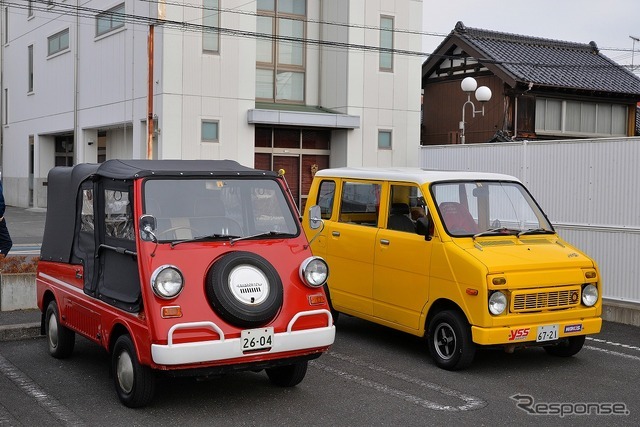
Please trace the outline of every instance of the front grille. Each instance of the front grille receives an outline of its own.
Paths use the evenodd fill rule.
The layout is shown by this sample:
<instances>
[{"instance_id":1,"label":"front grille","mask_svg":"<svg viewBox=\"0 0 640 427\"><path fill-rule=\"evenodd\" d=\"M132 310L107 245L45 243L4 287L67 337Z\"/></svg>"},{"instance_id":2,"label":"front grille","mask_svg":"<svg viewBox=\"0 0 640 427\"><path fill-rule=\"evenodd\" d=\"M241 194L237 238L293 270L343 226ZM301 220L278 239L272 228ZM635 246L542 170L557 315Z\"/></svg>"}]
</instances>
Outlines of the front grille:
<instances>
[{"instance_id":1,"label":"front grille","mask_svg":"<svg viewBox=\"0 0 640 427\"><path fill-rule=\"evenodd\" d=\"M576 286L575 287L557 288L546 290L538 290L534 291L530 290L516 291L512 292L511 305L511 312L523 312L538 311L550 309L568 308L580 304L580 287Z\"/></svg>"}]
</instances>

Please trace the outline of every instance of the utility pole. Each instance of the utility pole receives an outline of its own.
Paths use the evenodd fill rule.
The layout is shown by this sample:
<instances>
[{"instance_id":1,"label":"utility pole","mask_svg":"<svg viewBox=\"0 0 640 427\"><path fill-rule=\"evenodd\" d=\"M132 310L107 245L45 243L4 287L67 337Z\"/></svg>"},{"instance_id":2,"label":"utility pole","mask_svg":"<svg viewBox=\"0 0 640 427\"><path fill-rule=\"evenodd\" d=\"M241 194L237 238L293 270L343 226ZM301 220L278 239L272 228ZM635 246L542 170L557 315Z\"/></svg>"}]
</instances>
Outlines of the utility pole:
<instances>
[{"instance_id":1,"label":"utility pole","mask_svg":"<svg viewBox=\"0 0 640 427\"><path fill-rule=\"evenodd\" d=\"M153 159L153 137L156 130L156 123L154 119L155 115L153 110L154 80L154 74L153 70L154 66L154 48L155 24L149 24L148 45L148 82L147 105L147 147L146 159ZM166 18L166 7L165 0L158 0L156 24L160 25Z\"/></svg>"},{"instance_id":2,"label":"utility pole","mask_svg":"<svg viewBox=\"0 0 640 427\"><path fill-rule=\"evenodd\" d=\"M147 124L147 152L146 159L153 159L153 135L154 131L153 108L153 70L154 62L153 64L154 50L154 26L152 23L149 27L148 44L148 94L147 101L148 99Z\"/></svg>"}]
</instances>

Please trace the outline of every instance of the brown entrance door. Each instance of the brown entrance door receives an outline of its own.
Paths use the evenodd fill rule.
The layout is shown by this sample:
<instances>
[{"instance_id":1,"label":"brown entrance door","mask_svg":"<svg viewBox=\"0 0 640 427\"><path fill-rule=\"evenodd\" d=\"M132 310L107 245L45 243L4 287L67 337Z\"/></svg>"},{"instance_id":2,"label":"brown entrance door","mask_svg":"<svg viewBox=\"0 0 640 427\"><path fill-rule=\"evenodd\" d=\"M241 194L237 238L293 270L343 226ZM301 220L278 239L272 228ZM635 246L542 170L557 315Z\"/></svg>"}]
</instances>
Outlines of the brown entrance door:
<instances>
[{"instance_id":1,"label":"brown entrance door","mask_svg":"<svg viewBox=\"0 0 640 427\"><path fill-rule=\"evenodd\" d=\"M285 156L273 155L273 170L278 171L283 168L285 172L285 178L298 209L300 208L300 189L299 185L300 179L300 168L299 164L300 160L300 156Z\"/></svg>"}]
</instances>

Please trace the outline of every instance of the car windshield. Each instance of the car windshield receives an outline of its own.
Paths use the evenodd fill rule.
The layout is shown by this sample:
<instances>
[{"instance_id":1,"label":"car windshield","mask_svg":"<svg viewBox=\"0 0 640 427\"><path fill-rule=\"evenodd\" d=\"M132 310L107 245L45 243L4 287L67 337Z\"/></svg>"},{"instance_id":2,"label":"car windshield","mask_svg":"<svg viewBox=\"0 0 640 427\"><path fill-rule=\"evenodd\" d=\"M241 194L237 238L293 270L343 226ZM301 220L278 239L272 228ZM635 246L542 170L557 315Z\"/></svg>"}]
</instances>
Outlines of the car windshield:
<instances>
[{"instance_id":1,"label":"car windshield","mask_svg":"<svg viewBox=\"0 0 640 427\"><path fill-rule=\"evenodd\" d=\"M149 179L144 184L144 210L155 217L157 226L154 233L159 241L177 241L202 238L214 240L255 236L265 237L281 235L297 235L299 230L291 209L281 188L275 180L269 179Z\"/></svg>"},{"instance_id":2,"label":"car windshield","mask_svg":"<svg viewBox=\"0 0 640 427\"><path fill-rule=\"evenodd\" d=\"M453 236L474 236L474 237L503 235L554 234L554 229L535 201L523 186L517 182L477 181L465 181L463 182L446 182L433 184L431 190L441 218L448 233Z\"/></svg>"}]
</instances>

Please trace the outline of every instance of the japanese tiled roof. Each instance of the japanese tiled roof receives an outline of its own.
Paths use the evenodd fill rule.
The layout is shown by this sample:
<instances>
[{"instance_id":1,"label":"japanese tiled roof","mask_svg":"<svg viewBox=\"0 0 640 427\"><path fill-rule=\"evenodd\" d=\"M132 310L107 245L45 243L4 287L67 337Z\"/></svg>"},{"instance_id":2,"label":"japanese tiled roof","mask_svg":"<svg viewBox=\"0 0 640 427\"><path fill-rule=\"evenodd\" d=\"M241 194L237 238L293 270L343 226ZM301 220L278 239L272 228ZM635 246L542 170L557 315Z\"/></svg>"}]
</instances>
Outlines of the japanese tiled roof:
<instances>
[{"instance_id":1,"label":"japanese tiled roof","mask_svg":"<svg viewBox=\"0 0 640 427\"><path fill-rule=\"evenodd\" d=\"M640 79L631 72L599 52L595 41L585 44L512 34L465 27L462 22L458 22L450 37L457 36L477 51L480 62L487 66L492 63L499 67L516 81L521 83L580 90L615 93L625 95L640 95Z\"/></svg>"}]
</instances>

